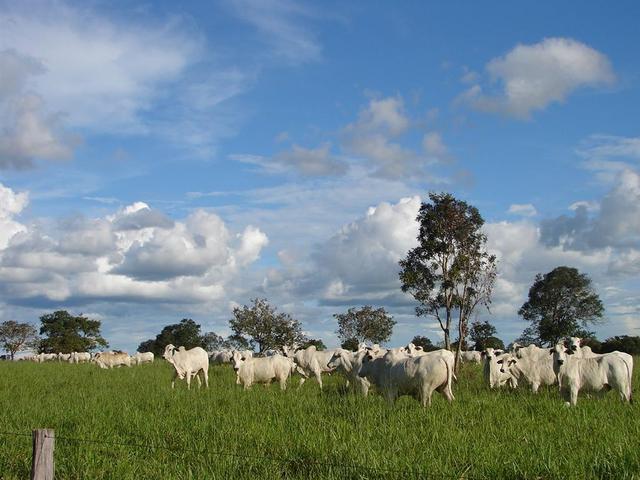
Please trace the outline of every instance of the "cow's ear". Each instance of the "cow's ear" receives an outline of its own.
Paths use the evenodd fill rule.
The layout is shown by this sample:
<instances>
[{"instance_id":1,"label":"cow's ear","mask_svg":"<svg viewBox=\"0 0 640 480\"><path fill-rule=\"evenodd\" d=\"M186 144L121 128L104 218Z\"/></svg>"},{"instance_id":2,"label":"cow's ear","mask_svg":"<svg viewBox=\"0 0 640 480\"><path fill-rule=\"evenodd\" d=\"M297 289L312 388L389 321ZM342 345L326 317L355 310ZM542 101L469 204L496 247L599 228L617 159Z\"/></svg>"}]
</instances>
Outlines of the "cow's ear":
<instances>
[{"instance_id":1,"label":"cow's ear","mask_svg":"<svg viewBox=\"0 0 640 480\"><path fill-rule=\"evenodd\" d=\"M550 348L549 353L552 354L554 353L554 349L552 348Z\"/></svg>"},{"instance_id":2,"label":"cow's ear","mask_svg":"<svg viewBox=\"0 0 640 480\"><path fill-rule=\"evenodd\" d=\"M247 359L244 357L245 356L241 357L241 361L245 361Z\"/></svg>"},{"instance_id":3,"label":"cow's ear","mask_svg":"<svg viewBox=\"0 0 640 480\"><path fill-rule=\"evenodd\" d=\"M495 355L498 356L503 354L504 352L500 350L495 350Z\"/></svg>"},{"instance_id":4,"label":"cow's ear","mask_svg":"<svg viewBox=\"0 0 640 480\"><path fill-rule=\"evenodd\" d=\"M518 362L514 359L512 359L509 361L509 365L515 364Z\"/></svg>"},{"instance_id":5,"label":"cow's ear","mask_svg":"<svg viewBox=\"0 0 640 480\"><path fill-rule=\"evenodd\" d=\"M481 353L481 357L485 357L486 355L486 351L482 351Z\"/></svg>"}]
</instances>

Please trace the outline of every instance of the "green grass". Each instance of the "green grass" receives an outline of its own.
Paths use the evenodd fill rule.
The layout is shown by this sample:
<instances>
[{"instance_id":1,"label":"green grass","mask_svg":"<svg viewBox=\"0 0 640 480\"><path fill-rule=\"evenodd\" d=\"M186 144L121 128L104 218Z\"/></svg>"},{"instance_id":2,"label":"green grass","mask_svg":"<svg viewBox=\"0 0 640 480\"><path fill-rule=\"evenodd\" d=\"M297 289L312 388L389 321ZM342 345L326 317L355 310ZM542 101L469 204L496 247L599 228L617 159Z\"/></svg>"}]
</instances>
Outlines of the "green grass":
<instances>
[{"instance_id":1,"label":"green grass","mask_svg":"<svg viewBox=\"0 0 640 480\"><path fill-rule=\"evenodd\" d=\"M93 365L41 364L0 362L0 431L30 434L32 428L53 428L57 437L55 447L56 479L112 479L341 478L486 478L491 480L517 478L640 478L640 413L638 405L623 405L613 391L605 395L580 396L577 408L565 408L555 389L542 389L536 397L527 390L490 392L483 386L479 366L465 366L454 389L456 401L450 405L436 392L431 409L422 409L417 401L405 396L392 408L375 394L366 399L344 392L342 378L334 375L327 379L322 393L314 380L281 393L276 384L268 388L257 385L247 392L237 386L230 366L210 369L210 390L170 389L171 367L158 360L156 364L102 371ZM0 436L0 479L23 479L29 476L31 457L31 436ZM638 392L640 378L635 373L634 392ZM80 442L76 439L94 440L98 443Z\"/></svg>"}]
</instances>

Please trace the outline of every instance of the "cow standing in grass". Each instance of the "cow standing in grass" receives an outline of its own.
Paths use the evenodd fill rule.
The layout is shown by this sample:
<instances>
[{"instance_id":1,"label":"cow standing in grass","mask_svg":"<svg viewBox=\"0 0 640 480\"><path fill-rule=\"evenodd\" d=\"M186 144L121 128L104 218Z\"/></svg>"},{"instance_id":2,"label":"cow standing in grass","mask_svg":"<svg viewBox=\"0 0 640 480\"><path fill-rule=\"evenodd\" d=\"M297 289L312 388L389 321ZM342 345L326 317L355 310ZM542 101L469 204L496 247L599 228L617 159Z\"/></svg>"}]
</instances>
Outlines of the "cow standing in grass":
<instances>
[{"instance_id":1,"label":"cow standing in grass","mask_svg":"<svg viewBox=\"0 0 640 480\"><path fill-rule=\"evenodd\" d=\"M540 348L534 345L526 347L515 346L515 354L505 354L497 360L501 373L510 373L518 382L523 379L530 385L533 393L537 393L541 385L553 385L557 383L557 377L554 371L552 359L550 357L547 349Z\"/></svg>"},{"instance_id":2,"label":"cow standing in grass","mask_svg":"<svg viewBox=\"0 0 640 480\"><path fill-rule=\"evenodd\" d=\"M260 383L268 385L274 380L278 382L281 390L285 390L287 380L296 366L293 360L282 355L274 355L267 357L246 357L240 352L234 352L232 360L233 367L238 379L245 390L249 389L254 383Z\"/></svg>"},{"instance_id":3,"label":"cow standing in grass","mask_svg":"<svg viewBox=\"0 0 640 480\"><path fill-rule=\"evenodd\" d=\"M206 387L208 388L208 376L209 358L207 352L200 347L195 347L187 351L183 346L177 348L170 344L165 347L163 358L173 365L175 369L175 374L172 380L171 387L175 388L175 378L186 379L188 389L190 389L191 378L195 376L198 382L198 386L201 387L202 383L197 373L201 373Z\"/></svg>"},{"instance_id":4,"label":"cow standing in grass","mask_svg":"<svg viewBox=\"0 0 640 480\"><path fill-rule=\"evenodd\" d=\"M571 349L566 347L563 343L559 343L549 351L553 359L553 367L557 374L561 392L565 397L566 405L576 406L578 394L580 390L594 391L616 389L622 401L632 402L632 357L626 353L618 352L594 358L576 358Z\"/></svg>"}]
</instances>

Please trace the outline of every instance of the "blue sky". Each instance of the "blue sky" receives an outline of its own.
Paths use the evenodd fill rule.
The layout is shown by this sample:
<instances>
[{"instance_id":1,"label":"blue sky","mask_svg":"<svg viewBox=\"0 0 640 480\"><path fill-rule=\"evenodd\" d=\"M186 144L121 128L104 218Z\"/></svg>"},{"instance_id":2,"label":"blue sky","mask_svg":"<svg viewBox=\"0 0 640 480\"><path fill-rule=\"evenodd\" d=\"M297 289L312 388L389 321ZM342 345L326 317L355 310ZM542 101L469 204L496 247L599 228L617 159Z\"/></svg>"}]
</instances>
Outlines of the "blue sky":
<instances>
[{"instance_id":1,"label":"blue sky","mask_svg":"<svg viewBox=\"0 0 640 480\"><path fill-rule=\"evenodd\" d=\"M36 322L39 315L60 307L98 317L112 346L132 350L167 324L191 316L208 329L225 335L232 308L260 295L301 320L308 334L335 345L333 314L365 303L386 307L399 322L391 343L404 343L417 333L440 338L432 318L414 318L414 302L400 293L396 262L415 244L417 208L429 191L449 191L477 206L485 219L490 248L501 259L491 315L483 313L509 342L527 325L516 314L535 276L564 263L589 274L606 305L607 322L596 327L598 335L638 334L640 253L640 137L636 119L640 96L640 64L633 46L640 44L637 2L440 3L241 1L221 2L0 2L0 317Z\"/></svg>"}]
</instances>

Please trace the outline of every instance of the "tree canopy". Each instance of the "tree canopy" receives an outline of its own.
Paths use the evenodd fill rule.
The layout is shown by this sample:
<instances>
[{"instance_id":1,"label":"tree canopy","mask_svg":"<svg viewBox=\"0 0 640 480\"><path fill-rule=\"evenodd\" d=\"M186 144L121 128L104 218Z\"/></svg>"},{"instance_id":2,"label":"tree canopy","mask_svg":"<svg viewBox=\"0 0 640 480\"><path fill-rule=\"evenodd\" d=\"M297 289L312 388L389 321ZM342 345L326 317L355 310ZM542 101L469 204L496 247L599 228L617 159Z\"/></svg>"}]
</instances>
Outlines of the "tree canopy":
<instances>
[{"instance_id":1,"label":"tree canopy","mask_svg":"<svg viewBox=\"0 0 640 480\"><path fill-rule=\"evenodd\" d=\"M271 306L265 298L256 298L251 300L251 305L234 308L233 313L234 317L228 321L235 336L252 342L258 347L259 353L269 349L277 349L283 346L303 343L306 339L301 329L301 323L286 313L278 313L275 307Z\"/></svg>"},{"instance_id":2,"label":"tree canopy","mask_svg":"<svg viewBox=\"0 0 640 480\"><path fill-rule=\"evenodd\" d=\"M468 320L478 305L489 306L496 275L496 257L486 252L486 236L481 231L484 221L477 208L446 193L429 193L430 203L422 203L417 218L419 224L418 245L407 253L406 257L400 261L401 270L399 274L403 291L411 294L418 303L415 311L418 316L431 315L437 319L444 334L445 348L451 349L451 325L455 310L458 314L458 330L460 342L465 338Z\"/></svg>"},{"instance_id":3,"label":"tree canopy","mask_svg":"<svg viewBox=\"0 0 640 480\"><path fill-rule=\"evenodd\" d=\"M93 350L100 347L107 347L108 343L101 335L100 329L102 323L98 320L93 320L82 315L74 316L64 310L60 310L40 317L41 324L40 331L40 335L46 336L39 342L39 351L46 353L58 353L83 352Z\"/></svg>"},{"instance_id":4,"label":"tree canopy","mask_svg":"<svg viewBox=\"0 0 640 480\"><path fill-rule=\"evenodd\" d=\"M536 338L542 343L553 345L562 338L567 336L590 337L594 334L586 330L587 325L601 322L604 311L604 306L597 293L593 290L590 279L586 274L582 274L575 268L560 266L543 275L539 273L529 291L528 300L523 304L518 313L531 324L528 335Z\"/></svg>"},{"instance_id":5,"label":"tree canopy","mask_svg":"<svg viewBox=\"0 0 640 480\"><path fill-rule=\"evenodd\" d=\"M8 320L0 324L0 345L2 349L9 353L11 360L13 360L17 352L37 347L38 340L37 329L32 325L28 323L20 323L13 320Z\"/></svg>"},{"instance_id":6,"label":"tree canopy","mask_svg":"<svg viewBox=\"0 0 640 480\"><path fill-rule=\"evenodd\" d=\"M388 341L392 334L393 328L397 322L388 314L384 308L373 309L372 306L366 305L359 309L351 308L346 312L341 314L334 314L338 324L337 336L343 343L348 341L351 347L355 341L356 349L358 343L362 342L381 343Z\"/></svg>"},{"instance_id":7,"label":"tree canopy","mask_svg":"<svg viewBox=\"0 0 640 480\"><path fill-rule=\"evenodd\" d=\"M152 352L156 355L162 355L167 344L174 344L176 347L183 346L187 349L197 347L201 347L208 351L216 348L209 348L214 347L221 341L221 337L212 332L201 334L201 326L192 319L186 318L177 323L165 326L155 338L142 342L138 347L137 351L142 352Z\"/></svg>"},{"instance_id":8,"label":"tree canopy","mask_svg":"<svg viewBox=\"0 0 640 480\"><path fill-rule=\"evenodd\" d=\"M474 346L474 350L480 351L488 348L486 345L488 339L495 336L497 332L496 328L492 324L485 320L484 322L477 321L472 323L469 335L470 339Z\"/></svg>"},{"instance_id":9,"label":"tree canopy","mask_svg":"<svg viewBox=\"0 0 640 480\"><path fill-rule=\"evenodd\" d=\"M440 348L432 343L432 341L427 337L418 335L413 337L412 341L411 341L414 345L422 347L424 351L432 351L437 350Z\"/></svg>"}]
</instances>

